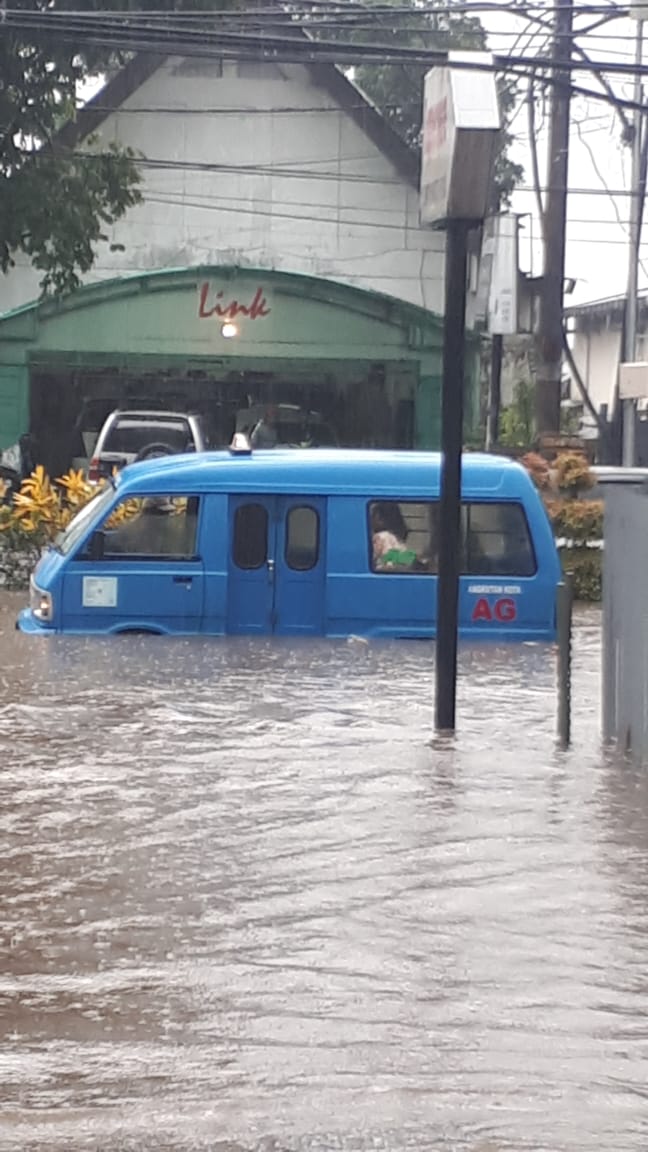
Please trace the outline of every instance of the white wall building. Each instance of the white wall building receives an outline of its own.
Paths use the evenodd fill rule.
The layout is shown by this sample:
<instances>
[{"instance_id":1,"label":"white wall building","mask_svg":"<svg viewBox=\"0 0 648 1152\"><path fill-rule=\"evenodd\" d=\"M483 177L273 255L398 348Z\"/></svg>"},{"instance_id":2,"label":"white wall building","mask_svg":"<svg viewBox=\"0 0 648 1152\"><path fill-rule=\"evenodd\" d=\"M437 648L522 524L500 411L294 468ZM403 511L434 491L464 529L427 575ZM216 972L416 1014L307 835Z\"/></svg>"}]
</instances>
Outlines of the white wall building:
<instances>
[{"instance_id":1,"label":"white wall building","mask_svg":"<svg viewBox=\"0 0 648 1152\"><path fill-rule=\"evenodd\" d=\"M622 344L622 330L626 297L618 296L569 307L565 311L574 359L596 409L606 406L611 415L614 406ZM639 299L638 319L637 360L648 359L648 296ZM576 400L580 397L573 382L570 395Z\"/></svg>"},{"instance_id":2,"label":"white wall building","mask_svg":"<svg viewBox=\"0 0 648 1152\"><path fill-rule=\"evenodd\" d=\"M206 265L252 266L318 276L393 296L437 313L443 312L443 234L419 226L418 160L363 95L334 65L280 65L251 62L138 56L112 80L60 134L62 144L90 148L88 132L97 133L101 146L113 141L133 149L141 158L143 201L114 226L85 282L159 269ZM37 298L39 275L19 256L17 267L0 283L0 313Z\"/></svg>"},{"instance_id":3,"label":"white wall building","mask_svg":"<svg viewBox=\"0 0 648 1152\"><path fill-rule=\"evenodd\" d=\"M259 62L137 55L58 134L58 143L77 151L104 148L114 141L137 154L143 199L112 228L80 290L60 301L39 301L39 275L24 258L0 283L0 451L30 433L40 458L57 472L80 453L75 447L115 406L189 406L206 414L214 431L211 443L225 443L237 411L249 404L290 402L322 412L338 431L340 443L402 447L439 447L445 248L444 234L419 224L419 160L365 96L333 65L282 65ZM465 429L474 430L478 416L477 355L470 359ZM467 304L468 325L478 313L479 278L473 265ZM229 308L241 322L235 339L226 339L217 319ZM251 307L257 298L268 302L261 312Z\"/></svg>"}]
</instances>

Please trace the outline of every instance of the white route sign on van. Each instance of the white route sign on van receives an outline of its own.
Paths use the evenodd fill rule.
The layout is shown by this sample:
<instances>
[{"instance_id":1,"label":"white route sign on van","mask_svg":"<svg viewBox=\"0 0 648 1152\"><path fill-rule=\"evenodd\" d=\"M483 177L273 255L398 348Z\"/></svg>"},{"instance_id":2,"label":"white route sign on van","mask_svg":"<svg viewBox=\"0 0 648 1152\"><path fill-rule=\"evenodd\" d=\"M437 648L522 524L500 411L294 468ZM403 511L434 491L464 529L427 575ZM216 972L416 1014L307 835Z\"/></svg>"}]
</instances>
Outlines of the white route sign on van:
<instances>
[{"instance_id":1,"label":"white route sign on van","mask_svg":"<svg viewBox=\"0 0 648 1152\"><path fill-rule=\"evenodd\" d=\"M118 582L116 577L98 577L88 576L83 578L82 587L82 603L84 607L107 608L113 608L117 606L117 586Z\"/></svg>"}]
</instances>

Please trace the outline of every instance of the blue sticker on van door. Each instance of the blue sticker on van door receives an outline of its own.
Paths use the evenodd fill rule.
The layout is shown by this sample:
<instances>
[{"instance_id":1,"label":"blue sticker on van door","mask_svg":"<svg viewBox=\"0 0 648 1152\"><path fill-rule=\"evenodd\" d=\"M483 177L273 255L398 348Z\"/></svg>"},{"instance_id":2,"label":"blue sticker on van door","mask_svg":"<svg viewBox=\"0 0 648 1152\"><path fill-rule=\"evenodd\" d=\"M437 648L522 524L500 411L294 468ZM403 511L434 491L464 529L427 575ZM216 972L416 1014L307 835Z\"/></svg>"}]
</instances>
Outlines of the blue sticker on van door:
<instances>
[{"instance_id":1,"label":"blue sticker on van door","mask_svg":"<svg viewBox=\"0 0 648 1152\"><path fill-rule=\"evenodd\" d=\"M260 495L233 496L230 501L227 632L240 634L322 635L324 627L326 541L325 498L306 496L279 497Z\"/></svg>"}]
</instances>

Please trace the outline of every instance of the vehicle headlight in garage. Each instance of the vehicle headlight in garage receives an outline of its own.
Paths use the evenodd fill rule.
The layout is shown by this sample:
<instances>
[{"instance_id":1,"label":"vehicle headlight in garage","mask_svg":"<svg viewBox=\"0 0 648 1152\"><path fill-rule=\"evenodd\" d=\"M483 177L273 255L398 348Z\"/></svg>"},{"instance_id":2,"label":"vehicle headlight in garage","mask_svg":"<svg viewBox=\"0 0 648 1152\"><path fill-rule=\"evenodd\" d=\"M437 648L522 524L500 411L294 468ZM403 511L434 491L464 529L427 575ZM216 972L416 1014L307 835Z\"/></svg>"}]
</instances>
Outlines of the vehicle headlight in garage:
<instances>
[{"instance_id":1,"label":"vehicle headlight in garage","mask_svg":"<svg viewBox=\"0 0 648 1152\"><path fill-rule=\"evenodd\" d=\"M48 622L52 620L53 614L53 608L52 597L50 593L39 588L32 580L30 583L30 609L35 618L44 622Z\"/></svg>"}]
</instances>

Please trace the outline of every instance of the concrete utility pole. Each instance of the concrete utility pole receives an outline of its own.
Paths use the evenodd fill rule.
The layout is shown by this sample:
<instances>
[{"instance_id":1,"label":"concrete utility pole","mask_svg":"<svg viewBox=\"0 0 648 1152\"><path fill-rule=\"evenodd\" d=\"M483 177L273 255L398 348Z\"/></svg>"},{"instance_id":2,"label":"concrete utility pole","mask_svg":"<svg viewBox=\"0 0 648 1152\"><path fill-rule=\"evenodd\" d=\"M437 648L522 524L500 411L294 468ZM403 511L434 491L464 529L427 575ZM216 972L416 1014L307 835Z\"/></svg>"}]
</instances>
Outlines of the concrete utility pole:
<instances>
[{"instance_id":1,"label":"concrete utility pole","mask_svg":"<svg viewBox=\"0 0 648 1152\"><path fill-rule=\"evenodd\" d=\"M633 100L637 106L634 112L633 122L629 244L628 277L625 311L622 361L630 363L636 361L637 344L638 290L638 271L641 231L643 214L642 163L643 112L639 107L644 99L640 71L643 59L643 27L644 11L639 8L631 12L637 20L635 47L635 64L637 69L634 80ZM634 466L636 453L635 440L635 400L624 400L623 405L623 416L622 463L626 466Z\"/></svg>"},{"instance_id":2,"label":"concrete utility pole","mask_svg":"<svg viewBox=\"0 0 648 1152\"><path fill-rule=\"evenodd\" d=\"M560 431L561 378L563 346L563 297L570 114L571 78L569 70L558 65L569 63L572 56L573 34L573 0L555 0L553 58L557 65L552 71L551 109L548 148L547 189L544 217L544 268L541 292L537 340L538 358L535 413L537 434Z\"/></svg>"}]
</instances>

